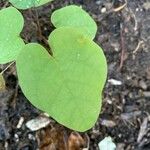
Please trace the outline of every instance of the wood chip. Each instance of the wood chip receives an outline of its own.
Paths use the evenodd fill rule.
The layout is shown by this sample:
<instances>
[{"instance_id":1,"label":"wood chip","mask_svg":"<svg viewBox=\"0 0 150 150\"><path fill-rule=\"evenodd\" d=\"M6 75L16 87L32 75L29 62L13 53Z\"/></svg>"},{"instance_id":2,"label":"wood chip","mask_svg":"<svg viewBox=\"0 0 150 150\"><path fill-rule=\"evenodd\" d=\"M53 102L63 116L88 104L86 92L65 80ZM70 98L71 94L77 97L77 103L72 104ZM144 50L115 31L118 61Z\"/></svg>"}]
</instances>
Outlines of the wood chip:
<instances>
[{"instance_id":1,"label":"wood chip","mask_svg":"<svg viewBox=\"0 0 150 150\"><path fill-rule=\"evenodd\" d=\"M148 1L144 3L143 6L146 10L150 9L150 1L149 3Z\"/></svg>"},{"instance_id":2,"label":"wood chip","mask_svg":"<svg viewBox=\"0 0 150 150\"><path fill-rule=\"evenodd\" d=\"M116 126L116 123L114 121L110 120L104 120L106 119L102 120L101 119L101 124L104 126L108 127L112 127Z\"/></svg>"},{"instance_id":3,"label":"wood chip","mask_svg":"<svg viewBox=\"0 0 150 150\"><path fill-rule=\"evenodd\" d=\"M125 3L121 6L113 9L114 12L117 12L122 10L127 4L127 0L125 0Z\"/></svg>"},{"instance_id":4,"label":"wood chip","mask_svg":"<svg viewBox=\"0 0 150 150\"><path fill-rule=\"evenodd\" d=\"M122 113L121 116L122 119L128 121L126 120L131 120L135 118L140 115L141 115L141 111L135 111L127 113Z\"/></svg>"},{"instance_id":5,"label":"wood chip","mask_svg":"<svg viewBox=\"0 0 150 150\"><path fill-rule=\"evenodd\" d=\"M147 117L143 120L143 124L142 122L140 129L138 136L137 141L139 144L140 142L144 136L147 132L147 130L148 118Z\"/></svg>"},{"instance_id":6,"label":"wood chip","mask_svg":"<svg viewBox=\"0 0 150 150\"><path fill-rule=\"evenodd\" d=\"M122 85L122 82L115 79L110 79L107 81L113 85Z\"/></svg>"},{"instance_id":7,"label":"wood chip","mask_svg":"<svg viewBox=\"0 0 150 150\"><path fill-rule=\"evenodd\" d=\"M17 125L17 129L21 128L22 125L24 121L24 117L20 117L20 119Z\"/></svg>"},{"instance_id":8,"label":"wood chip","mask_svg":"<svg viewBox=\"0 0 150 150\"><path fill-rule=\"evenodd\" d=\"M26 124L27 128L28 128L32 131L36 131L47 126L50 122L50 119L47 117L40 117L42 116L38 117L27 122Z\"/></svg>"},{"instance_id":9,"label":"wood chip","mask_svg":"<svg viewBox=\"0 0 150 150\"><path fill-rule=\"evenodd\" d=\"M144 91L143 94L145 97L150 97L150 91Z\"/></svg>"}]
</instances>

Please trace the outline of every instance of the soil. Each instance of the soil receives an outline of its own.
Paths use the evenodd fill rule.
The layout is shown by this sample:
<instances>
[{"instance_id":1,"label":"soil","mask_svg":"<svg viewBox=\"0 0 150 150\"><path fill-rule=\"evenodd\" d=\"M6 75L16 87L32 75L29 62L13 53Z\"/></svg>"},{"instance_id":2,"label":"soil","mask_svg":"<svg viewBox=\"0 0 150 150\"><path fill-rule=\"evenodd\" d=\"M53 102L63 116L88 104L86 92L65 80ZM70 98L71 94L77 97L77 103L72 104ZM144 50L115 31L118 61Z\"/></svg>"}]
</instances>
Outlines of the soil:
<instances>
[{"instance_id":1,"label":"soil","mask_svg":"<svg viewBox=\"0 0 150 150\"><path fill-rule=\"evenodd\" d=\"M98 120L92 129L84 133L78 133L70 130L58 124L52 118L50 123L46 128L33 132L26 127L26 122L39 116L43 113L30 104L21 91L18 82L15 65L12 65L4 74L7 90L3 92L0 92L0 150L38 150L65 150L67 146L65 145L69 145L70 150L76 150L86 148L90 150L98 150L98 143L106 137L110 136L116 145L118 150L150 150L150 51L150 4L149 0L127 0L127 4L124 6L126 2L125 0L56 0L39 8L21 11L24 16L25 22L25 26L21 35L26 43L31 42L38 42L46 46L45 40L54 28L50 21L50 17L53 11L64 6L71 4L81 5L94 19L98 26L98 30L96 38L94 40L102 47L107 58L108 66L108 79L104 91L102 110ZM0 7L7 7L11 4L7 4L6 1L0 0ZM18 123L21 118L25 118L20 128L17 128ZM1 65L1 70L2 70L8 65ZM114 83L112 79L119 81Z\"/></svg>"}]
</instances>

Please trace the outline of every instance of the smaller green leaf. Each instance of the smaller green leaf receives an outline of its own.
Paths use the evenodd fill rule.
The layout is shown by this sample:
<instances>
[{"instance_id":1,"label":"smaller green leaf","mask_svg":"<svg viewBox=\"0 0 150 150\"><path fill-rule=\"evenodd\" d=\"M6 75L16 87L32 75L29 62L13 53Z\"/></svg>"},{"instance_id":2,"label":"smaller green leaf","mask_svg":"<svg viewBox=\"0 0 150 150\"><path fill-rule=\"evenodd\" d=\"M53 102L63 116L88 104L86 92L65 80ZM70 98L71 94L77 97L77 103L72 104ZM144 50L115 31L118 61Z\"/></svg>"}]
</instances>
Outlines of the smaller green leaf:
<instances>
[{"instance_id":1,"label":"smaller green leaf","mask_svg":"<svg viewBox=\"0 0 150 150\"><path fill-rule=\"evenodd\" d=\"M92 40L95 36L97 31L97 26L95 22L87 12L86 12L80 7L74 5L70 5L70 6L65 7L55 11L52 15L51 18L51 20L53 24L56 28L63 27L74 27L76 28L85 35L91 38Z\"/></svg>"},{"instance_id":2,"label":"smaller green leaf","mask_svg":"<svg viewBox=\"0 0 150 150\"><path fill-rule=\"evenodd\" d=\"M0 76L0 91L6 90L5 89L5 81L1 73Z\"/></svg>"},{"instance_id":3,"label":"smaller green leaf","mask_svg":"<svg viewBox=\"0 0 150 150\"><path fill-rule=\"evenodd\" d=\"M52 1L54 0L39 0L39 4L38 2L37 6L40 6Z\"/></svg>"},{"instance_id":4,"label":"smaller green leaf","mask_svg":"<svg viewBox=\"0 0 150 150\"><path fill-rule=\"evenodd\" d=\"M19 36L20 33L23 27L24 22L23 18L21 14L17 9L12 7L10 7L0 10L0 64L9 63L7 62L13 61L15 60L23 46L25 45L23 41Z\"/></svg>"},{"instance_id":5,"label":"smaller green leaf","mask_svg":"<svg viewBox=\"0 0 150 150\"><path fill-rule=\"evenodd\" d=\"M33 7L37 7L45 4L51 1L54 1L52 0L9 0L10 3L13 3L11 4L20 9L27 9Z\"/></svg>"}]
</instances>

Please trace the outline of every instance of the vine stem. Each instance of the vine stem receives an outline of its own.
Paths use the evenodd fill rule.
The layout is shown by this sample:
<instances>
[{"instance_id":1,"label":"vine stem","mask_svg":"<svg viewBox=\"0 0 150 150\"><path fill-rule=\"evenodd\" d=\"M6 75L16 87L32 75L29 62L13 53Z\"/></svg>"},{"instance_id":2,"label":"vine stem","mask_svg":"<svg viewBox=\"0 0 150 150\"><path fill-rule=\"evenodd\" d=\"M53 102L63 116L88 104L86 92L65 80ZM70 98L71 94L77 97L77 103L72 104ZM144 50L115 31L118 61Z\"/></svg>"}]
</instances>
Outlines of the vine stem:
<instances>
[{"instance_id":1,"label":"vine stem","mask_svg":"<svg viewBox=\"0 0 150 150\"><path fill-rule=\"evenodd\" d=\"M42 32L39 20L39 15L37 11L38 10L35 10L36 24L37 24L38 34L42 41L43 39L44 43L49 47L46 49L48 53L52 56L53 56L53 53L47 40L42 34Z\"/></svg>"},{"instance_id":2,"label":"vine stem","mask_svg":"<svg viewBox=\"0 0 150 150\"><path fill-rule=\"evenodd\" d=\"M15 63L15 61L14 61L8 65L4 70L2 70L0 74L2 75L7 69Z\"/></svg>"}]
</instances>

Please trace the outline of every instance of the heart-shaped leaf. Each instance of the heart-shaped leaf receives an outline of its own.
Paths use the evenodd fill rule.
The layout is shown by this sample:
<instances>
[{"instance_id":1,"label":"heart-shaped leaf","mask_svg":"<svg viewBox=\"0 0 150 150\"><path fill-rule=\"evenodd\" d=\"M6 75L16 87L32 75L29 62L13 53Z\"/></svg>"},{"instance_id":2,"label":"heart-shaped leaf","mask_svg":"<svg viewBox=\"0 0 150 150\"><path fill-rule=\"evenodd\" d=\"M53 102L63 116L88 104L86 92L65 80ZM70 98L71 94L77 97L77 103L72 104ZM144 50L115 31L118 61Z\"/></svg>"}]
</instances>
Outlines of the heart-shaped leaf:
<instances>
[{"instance_id":1,"label":"heart-shaped leaf","mask_svg":"<svg viewBox=\"0 0 150 150\"><path fill-rule=\"evenodd\" d=\"M51 1L54 1L52 0L9 0L10 3L13 3L11 4L20 9L27 9L33 7L37 7L45 4Z\"/></svg>"},{"instance_id":2,"label":"heart-shaped leaf","mask_svg":"<svg viewBox=\"0 0 150 150\"><path fill-rule=\"evenodd\" d=\"M0 10L0 64L8 63L9 62L15 60L18 54L24 45L24 44L23 40L19 37L19 35L23 27L24 21L22 16L20 12L16 9L12 7L11 7L4 9Z\"/></svg>"},{"instance_id":3,"label":"heart-shaped leaf","mask_svg":"<svg viewBox=\"0 0 150 150\"><path fill-rule=\"evenodd\" d=\"M56 28L63 27L76 27L81 32L87 36L93 39L95 37L97 30L97 26L95 22L90 16L87 12L86 12L80 7L73 5L71 5L57 10L52 14L51 19L52 22Z\"/></svg>"},{"instance_id":4,"label":"heart-shaped leaf","mask_svg":"<svg viewBox=\"0 0 150 150\"><path fill-rule=\"evenodd\" d=\"M93 126L96 121L100 111L101 103L101 94L106 78L107 70L106 61L105 57L101 48L90 39L86 37L74 28L58 28L52 32L49 38L49 43L51 48L53 52L53 57L49 55L43 47L38 44L30 44L26 45L20 54L16 61L17 65L17 70L21 88L26 96L31 102L33 105L46 112L60 123L64 125L69 128L79 131L83 131L87 130Z\"/></svg>"}]
</instances>

